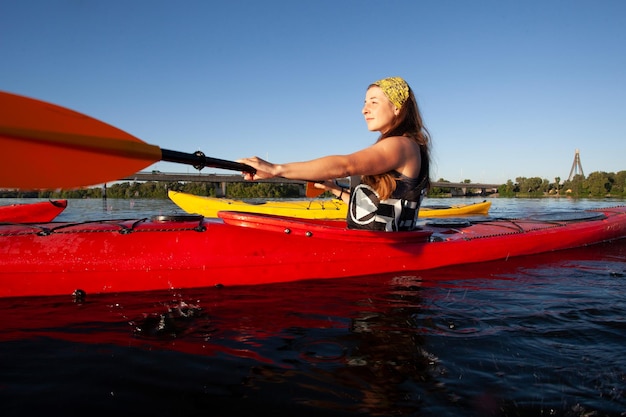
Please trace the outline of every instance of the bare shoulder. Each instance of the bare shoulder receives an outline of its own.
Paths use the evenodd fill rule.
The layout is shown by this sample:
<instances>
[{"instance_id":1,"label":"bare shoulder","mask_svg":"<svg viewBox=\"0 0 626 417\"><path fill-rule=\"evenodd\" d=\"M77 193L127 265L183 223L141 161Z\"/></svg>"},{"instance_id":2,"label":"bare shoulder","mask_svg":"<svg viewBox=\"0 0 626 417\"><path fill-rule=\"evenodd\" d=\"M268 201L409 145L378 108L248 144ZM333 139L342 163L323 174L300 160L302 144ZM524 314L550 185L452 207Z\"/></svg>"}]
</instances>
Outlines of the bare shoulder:
<instances>
[{"instance_id":1,"label":"bare shoulder","mask_svg":"<svg viewBox=\"0 0 626 417\"><path fill-rule=\"evenodd\" d=\"M421 167L421 154L419 145L413 140L407 137L401 136L393 136L378 142L384 146L384 152L393 160L395 160L395 165L393 169L408 177L416 177L419 175ZM382 142L388 142L385 144Z\"/></svg>"},{"instance_id":2,"label":"bare shoulder","mask_svg":"<svg viewBox=\"0 0 626 417\"><path fill-rule=\"evenodd\" d=\"M407 137L403 136L392 136L379 141L374 145L379 145L380 147L384 147L390 149L396 149L394 150L402 149L415 150L415 148L419 149L415 141Z\"/></svg>"}]
</instances>

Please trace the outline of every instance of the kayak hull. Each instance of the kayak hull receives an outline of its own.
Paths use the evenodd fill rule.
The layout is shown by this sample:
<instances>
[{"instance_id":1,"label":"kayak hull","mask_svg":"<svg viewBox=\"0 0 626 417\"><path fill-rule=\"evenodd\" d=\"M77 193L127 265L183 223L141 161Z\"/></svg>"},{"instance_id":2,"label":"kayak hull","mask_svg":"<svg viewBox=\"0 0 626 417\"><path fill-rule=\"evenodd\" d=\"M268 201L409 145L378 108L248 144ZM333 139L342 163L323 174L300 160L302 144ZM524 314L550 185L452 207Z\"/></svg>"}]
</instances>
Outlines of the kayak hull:
<instances>
[{"instance_id":1,"label":"kayak hull","mask_svg":"<svg viewBox=\"0 0 626 417\"><path fill-rule=\"evenodd\" d=\"M345 219L347 215L347 204L338 199L326 200L270 201L259 204L249 203L239 200L199 196L175 191L169 191L168 196L175 204L188 213L201 215L214 218L218 217L217 213L221 211L234 211L284 216L308 219ZM472 215L487 215L491 205L487 200L477 203L444 207L420 207L419 216L423 218Z\"/></svg>"},{"instance_id":2,"label":"kayak hull","mask_svg":"<svg viewBox=\"0 0 626 417\"><path fill-rule=\"evenodd\" d=\"M16 204L0 206L0 223L31 223L50 222L60 214L67 206L67 200L49 200L49 201L21 204Z\"/></svg>"},{"instance_id":3,"label":"kayak hull","mask_svg":"<svg viewBox=\"0 0 626 417\"><path fill-rule=\"evenodd\" d=\"M26 225L0 225L0 297L37 296L69 294L78 289L91 293L141 291L226 285L252 285L311 279L324 279L387 273L400 273L495 260L583 246L626 237L626 206L579 213L589 216L584 219L528 219L479 221L465 224L427 225L415 232L379 232L346 230L344 221L306 220L236 212L222 212L219 219L207 219L200 216L161 217L150 220L88 222L79 224L53 223Z\"/></svg>"}]
</instances>

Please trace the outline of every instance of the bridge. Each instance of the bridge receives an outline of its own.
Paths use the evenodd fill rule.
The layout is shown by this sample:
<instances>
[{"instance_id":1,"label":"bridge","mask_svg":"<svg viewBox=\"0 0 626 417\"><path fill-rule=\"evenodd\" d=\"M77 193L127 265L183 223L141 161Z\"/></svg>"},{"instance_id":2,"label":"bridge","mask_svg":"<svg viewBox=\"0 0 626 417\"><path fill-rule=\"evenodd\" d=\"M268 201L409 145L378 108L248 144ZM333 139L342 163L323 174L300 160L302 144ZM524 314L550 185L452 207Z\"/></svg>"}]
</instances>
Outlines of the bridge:
<instances>
[{"instance_id":1,"label":"bridge","mask_svg":"<svg viewBox=\"0 0 626 417\"><path fill-rule=\"evenodd\" d=\"M231 183L244 182L242 175L187 173L166 173L158 171L140 172L127 177L123 178L117 181L146 182L150 181L163 182L201 182L212 183L215 185L216 195L221 196L225 195L226 189L226 184ZM436 187L450 189L453 196L463 196L467 195L469 190L480 190L480 195L485 195L495 193L501 184L458 183L448 182L432 182L430 187ZM300 180L292 180L281 178L271 178L273 179L259 180L254 182L260 182L286 184L302 184L302 189L301 194L304 195L306 181Z\"/></svg>"}]
</instances>

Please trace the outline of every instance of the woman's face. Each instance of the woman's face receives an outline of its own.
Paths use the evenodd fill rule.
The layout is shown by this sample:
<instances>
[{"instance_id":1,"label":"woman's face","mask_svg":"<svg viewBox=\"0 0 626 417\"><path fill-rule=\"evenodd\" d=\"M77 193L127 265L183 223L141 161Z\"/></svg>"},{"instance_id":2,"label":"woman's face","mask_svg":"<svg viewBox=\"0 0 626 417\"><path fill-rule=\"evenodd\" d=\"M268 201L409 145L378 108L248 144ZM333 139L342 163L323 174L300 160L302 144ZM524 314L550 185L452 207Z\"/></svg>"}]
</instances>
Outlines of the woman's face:
<instances>
[{"instance_id":1,"label":"woman's face","mask_svg":"<svg viewBox=\"0 0 626 417\"><path fill-rule=\"evenodd\" d=\"M362 110L369 131L378 131L382 134L386 133L391 127L395 117L399 111L388 99L381 88L377 86L373 86L367 90L364 106Z\"/></svg>"}]
</instances>

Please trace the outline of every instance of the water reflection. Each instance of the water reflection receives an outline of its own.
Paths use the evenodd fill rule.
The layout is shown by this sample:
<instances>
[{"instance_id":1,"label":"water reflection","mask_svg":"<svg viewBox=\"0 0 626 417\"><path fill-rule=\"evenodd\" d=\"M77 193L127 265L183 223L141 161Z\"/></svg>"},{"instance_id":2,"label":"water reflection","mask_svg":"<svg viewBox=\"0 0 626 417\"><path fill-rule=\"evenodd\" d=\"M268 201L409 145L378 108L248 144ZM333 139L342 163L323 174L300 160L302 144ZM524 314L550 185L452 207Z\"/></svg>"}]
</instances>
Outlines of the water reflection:
<instances>
[{"instance_id":1,"label":"water reflection","mask_svg":"<svg viewBox=\"0 0 626 417\"><path fill-rule=\"evenodd\" d=\"M340 287L332 287L333 299L353 309L349 312L342 308L318 311L309 309L300 318L308 322L305 326L293 324L284 327L279 333L283 342L279 349L284 359L287 351L291 353L287 368L273 364L255 367L245 385L251 389L259 389L270 384L281 384L289 379L293 400L323 410L346 411L371 415L407 414L419 410L421 398L429 390L439 385L436 377L441 371L438 367L436 356L428 351L425 345L421 326L417 321L421 314L422 304L420 283L415 277L399 277L391 280L391 286L374 288L374 283L367 282L368 291L342 291ZM325 316L330 319L318 322L324 326L312 326L308 319ZM318 300L326 299L323 304L328 304L328 291L323 291ZM311 294L307 293L307 306L314 306ZM341 316L341 322L328 315L332 312L334 317Z\"/></svg>"},{"instance_id":2,"label":"water reflection","mask_svg":"<svg viewBox=\"0 0 626 417\"><path fill-rule=\"evenodd\" d=\"M260 290L252 287L192 290L174 294L167 292L136 294L87 296L81 304L73 303L70 298L56 297L0 300L0 310L7 324L0 332L0 340L17 342L16 350L37 342L45 350L47 339L86 346L114 346L147 352L170 351L182 354L177 360L198 362L190 357L202 358L194 378L202 378L202 369L218 365L231 376L239 375L240 384L235 395L255 398L259 401L270 401L266 395L284 399L288 389L289 402L311 410L327 410L384 415L392 409L406 413L417 409L424 391L437 384L436 379L439 372L436 356L424 345L424 327L418 323L422 307L422 290L416 277L398 277L394 279L371 277L342 283L327 281L266 286ZM98 350L93 350L86 358L98 374ZM154 380L146 383L160 385L159 371L166 368L155 363ZM142 353L129 351L130 355L141 357ZM79 361L71 366L87 366ZM40 372L48 372L44 365Z\"/></svg>"}]
</instances>

